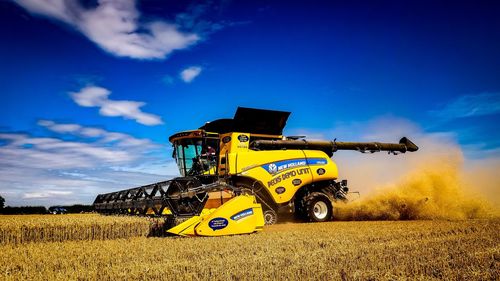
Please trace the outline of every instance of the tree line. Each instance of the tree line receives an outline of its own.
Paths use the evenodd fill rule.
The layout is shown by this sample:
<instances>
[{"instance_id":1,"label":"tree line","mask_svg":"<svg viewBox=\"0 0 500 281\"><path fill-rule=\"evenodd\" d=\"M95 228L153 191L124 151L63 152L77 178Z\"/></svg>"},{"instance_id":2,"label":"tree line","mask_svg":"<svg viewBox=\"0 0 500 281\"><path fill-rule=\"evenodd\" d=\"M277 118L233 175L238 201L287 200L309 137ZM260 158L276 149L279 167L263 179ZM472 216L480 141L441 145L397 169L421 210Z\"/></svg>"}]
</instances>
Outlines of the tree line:
<instances>
[{"instance_id":1,"label":"tree line","mask_svg":"<svg viewBox=\"0 0 500 281\"><path fill-rule=\"evenodd\" d=\"M17 207L5 206L5 199L0 195L0 214L46 214L50 212L46 207L42 206L23 206ZM67 213L75 213L90 212L94 211L93 206L91 205L76 204L74 205L70 205L64 206L60 205L56 206L66 209Z\"/></svg>"}]
</instances>

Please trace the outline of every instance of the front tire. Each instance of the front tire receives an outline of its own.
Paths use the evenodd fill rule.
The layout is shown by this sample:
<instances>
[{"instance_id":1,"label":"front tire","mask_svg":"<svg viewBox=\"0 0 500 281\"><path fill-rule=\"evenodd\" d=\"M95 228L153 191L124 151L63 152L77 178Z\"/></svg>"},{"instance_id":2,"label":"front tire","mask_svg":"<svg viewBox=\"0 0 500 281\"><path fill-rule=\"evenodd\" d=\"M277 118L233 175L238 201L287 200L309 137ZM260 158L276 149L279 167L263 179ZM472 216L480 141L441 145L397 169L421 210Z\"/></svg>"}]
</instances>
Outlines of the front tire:
<instances>
[{"instance_id":1,"label":"front tire","mask_svg":"<svg viewBox=\"0 0 500 281\"><path fill-rule=\"evenodd\" d=\"M306 219L311 222L323 222L332 220L333 216L333 207L332 202L329 196L323 193L319 192L313 192L307 196L304 200L305 211Z\"/></svg>"},{"instance_id":2,"label":"front tire","mask_svg":"<svg viewBox=\"0 0 500 281\"><path fill-rule=\"evenodd\" d=\"M265 225L272 225L277 223L278 219L278 217L275 211L270 209L266 209L268 210L264 210L263 214L264 218Z\"/></svg>"}]
</instances>

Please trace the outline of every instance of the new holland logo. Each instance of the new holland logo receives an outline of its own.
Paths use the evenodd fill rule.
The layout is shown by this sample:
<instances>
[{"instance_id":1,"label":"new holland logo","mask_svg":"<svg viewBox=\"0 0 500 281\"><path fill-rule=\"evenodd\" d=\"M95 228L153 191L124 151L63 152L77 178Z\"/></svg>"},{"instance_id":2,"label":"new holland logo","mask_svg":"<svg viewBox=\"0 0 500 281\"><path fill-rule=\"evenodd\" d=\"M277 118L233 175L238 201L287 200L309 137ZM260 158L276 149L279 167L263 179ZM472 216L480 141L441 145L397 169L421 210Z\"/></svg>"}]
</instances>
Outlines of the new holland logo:
<instances>
[{"instance_id":1,"label":"new holland logo","mask_svg":"<svg viewBox=\"0 0 500 281\"><path fill-rule=\"evenodd\" d=\"M272 173L276 173L277 171L277 165L273 163L272 163L270 164L269 164L268 168L268 172Z\"/></svg>"}]
</instances>

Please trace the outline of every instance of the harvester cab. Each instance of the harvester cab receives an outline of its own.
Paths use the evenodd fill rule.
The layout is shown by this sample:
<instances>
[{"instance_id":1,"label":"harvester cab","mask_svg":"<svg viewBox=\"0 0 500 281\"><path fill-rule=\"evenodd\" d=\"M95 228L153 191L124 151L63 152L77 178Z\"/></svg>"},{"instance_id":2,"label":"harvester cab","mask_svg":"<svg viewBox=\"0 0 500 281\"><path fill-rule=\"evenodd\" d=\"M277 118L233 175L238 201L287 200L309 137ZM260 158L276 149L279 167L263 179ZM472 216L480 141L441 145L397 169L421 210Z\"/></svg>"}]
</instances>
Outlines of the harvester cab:
<instances>
[{"instance_id":1,"label":"harvester cab","mask_svg":"<svg viewBox=\"0 0 500 281\"><path fill-rule=\"evenodd\" d=\"M181 176L204 176L209 177L217 175L216 169L217 165L219 141L219 137L217 133L211 133L200 130L195 130L193 131L188 131L175 134L168 139L172 143L173 151L172 156L176 162Z\"/></svg>"},{"instance_id":2,"label":"harvester cab","mask_svg":"<svg viewBox=\"0 0 500 281\"><path fill-rule=\"evenodd\" d=\"M233 119L220 119L207 123L196 130L182 132L172 135L169 139L173 147L173 156L178 166L181 177L144 186L98 195L94 203L95 209L101 213L113 214L146 215L165 217L170 227L168 233L187 236L215 236L248 233L262 230L264 224L274 224L286 214L293 214L304 221L319 222L332 220L335 202L347 200L348 189L346 180L338 180L338 169L330 157L339 150L352 150L362 152L372 152L387 151L394 154L417 151L418 147L407 138L403 138L397 143L317 141L309 141L301 137L284 137L283 131L290 112L245 108L239 107Z\"/></svg>"}]
</instances>

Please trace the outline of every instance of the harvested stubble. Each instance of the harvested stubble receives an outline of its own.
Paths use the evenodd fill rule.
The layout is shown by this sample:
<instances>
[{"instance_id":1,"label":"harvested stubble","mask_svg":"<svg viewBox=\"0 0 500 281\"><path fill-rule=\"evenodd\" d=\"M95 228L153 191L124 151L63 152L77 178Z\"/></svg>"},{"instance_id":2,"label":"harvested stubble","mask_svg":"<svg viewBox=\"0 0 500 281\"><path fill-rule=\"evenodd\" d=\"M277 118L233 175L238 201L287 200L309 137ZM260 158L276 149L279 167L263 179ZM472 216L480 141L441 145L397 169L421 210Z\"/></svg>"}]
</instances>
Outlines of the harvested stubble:
<instances>
[{"instance_id":1,"label":"harvested stubble","mask_svg":"<svg viewBox=\"0 0 500 281\"><path fill-rule=\"evenodd\" d=\"M137 217L127 217L105 216L94 214L71 214L69 215L6 215L0 216L0 245L25 243L32 242L58 242L70 240L99 240L147 236L150 230L150 224L146 219Z\"/></svg>"},{"instance_id":2,"label":"harvested stubble","mask_svg":"<svg viewBox=\"0 0 500 281\"><path fill-rule=\"evenodd\" d=\"M386 221L364 222L335 222L311 224L288 224L266 227L264 231L257 234L209 238L136 238L100 241L71 241L63 243L33 243L25 245L12 245L0 246L0 279L11 280L45 279L62 280L364 280L500 280L500 219L489 220L441 221Z\"/></svg>"}]
</instances>

